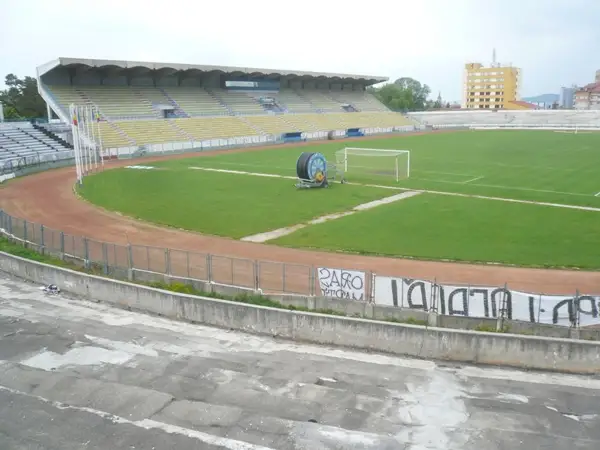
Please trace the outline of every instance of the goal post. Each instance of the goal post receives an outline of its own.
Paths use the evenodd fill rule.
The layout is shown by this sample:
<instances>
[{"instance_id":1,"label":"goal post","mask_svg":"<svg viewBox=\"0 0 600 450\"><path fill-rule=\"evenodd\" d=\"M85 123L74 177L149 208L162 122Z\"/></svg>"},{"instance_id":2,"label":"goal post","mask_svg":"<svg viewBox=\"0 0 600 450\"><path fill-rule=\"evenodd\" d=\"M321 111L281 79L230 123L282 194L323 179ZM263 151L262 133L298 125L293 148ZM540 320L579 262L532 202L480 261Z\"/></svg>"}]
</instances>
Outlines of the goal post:
<instances>
[{"instance_id":1,"label":"goal post","mask_svg":"<svg viewBox=\"0 0 600 450\"><path fill-rule=\"evenodd\" d=\"M101 115L97 107L89 105L80 105L70 104L69 109L69 114L71 125L74 155L77 179L78 183L82 185L84 177L104 167L104 160L102 152L102 140L100 124Z\"/></svg>"},{"instance_id":2,"label":"goal post","mask_svg":"<svg viewBox=\"0 0 600 450\"><path fill-rule=\"evenodd\" d=\"M346 147L336 152L336 164L338 168L342 168L345 174L368 175L376 175L388 177L393 177L396 182L410 177L410 150L404 150L377 149L365 148Z\"/></svg>"}]
</instances>

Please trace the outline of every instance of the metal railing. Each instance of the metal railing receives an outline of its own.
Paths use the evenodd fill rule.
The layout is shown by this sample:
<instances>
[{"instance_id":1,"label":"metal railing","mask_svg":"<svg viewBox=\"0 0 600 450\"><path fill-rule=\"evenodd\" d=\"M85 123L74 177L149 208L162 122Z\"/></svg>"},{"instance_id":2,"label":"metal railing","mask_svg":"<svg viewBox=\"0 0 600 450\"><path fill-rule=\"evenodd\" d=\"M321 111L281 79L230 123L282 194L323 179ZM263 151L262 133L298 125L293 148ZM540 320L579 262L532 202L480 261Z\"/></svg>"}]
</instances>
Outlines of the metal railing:
<instances>
[{"instance_id":1,"label":"metal railing","mask_svg":"<svg viewBox=\"0 0 600 450\"><path fill-rule=\"evenodd\" d=\"M57 257L86 268L92 268L106 275L123 279L132 279L131 272L135 272L138 279L146 281L164 279L164 277L197 280L227 286L237 287L266 294L291 294L311 296L317 295L316 270L313 266L240 258L141 245L109 243L70 234L22 219L14 217L0 210L0 227L3 234L18 240L41 253Z\"/></svg>"},{"instance_id":2,"label":"metal railing","mask_svg":"<svg viewBox=\"0 0 600 450\"><path fill-rule=\"evenodd\" d=\"M592 325L600 325L600 296L577 291L560 295L550 295L513 291L506 284L502 287L470 285L410 279L399 276L381 276L369 271L323 268L308 265L249 259L141 245L110 243L70 234L12 216L0 209L0 234L44 254L50 255L113 278L139 282L155 281L193 283L197 281L253 293L307 297L332 297L331 302L320 303L321 307L373 318L390 318L415 317L424 319L432 312L440 315L440 326L455 328L469 328L482 325L481 320L499 320L516 332L564 337L570 337L569 330ZM600 329L589 329L585 338L600 339ZM342 282L354 277L360 279L359 286ZM375 308L367 314L365 304L372 304ZM336 271L341 271L334 277L329 276ZM347 300L344 306L339 300ZM335 278L338 284L331 282Z\"/></svg>"}]
</instances>

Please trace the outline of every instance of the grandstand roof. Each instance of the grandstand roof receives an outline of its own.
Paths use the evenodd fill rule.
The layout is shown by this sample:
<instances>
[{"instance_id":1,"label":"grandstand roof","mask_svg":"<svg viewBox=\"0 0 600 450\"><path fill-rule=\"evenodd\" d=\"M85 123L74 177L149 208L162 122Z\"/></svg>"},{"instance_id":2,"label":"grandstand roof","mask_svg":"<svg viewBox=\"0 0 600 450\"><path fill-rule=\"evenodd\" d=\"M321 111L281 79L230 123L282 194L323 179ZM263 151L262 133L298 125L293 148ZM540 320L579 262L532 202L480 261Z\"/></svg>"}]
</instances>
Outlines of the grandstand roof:
<instances>
[{"instance_id":1,"label":"grandstand roof","mask_svg":"<svg viewBox=\"0 0 600 450\"><path fill-rule=\"evenodd\" d=\"M100 68L117 71L139 74L150 71L159 71L165 74L171 74L179 72L198 73L219 72L238 76L243 75L264 76L268 78L277 78L283 76L307 79L321 78L352 82L360 82L367 85L388 81L389 77L304 71L235 67L207 65L131 61L117 60L104 60L61 57L37 67L38 76L42 76L58 67L100 69Z\"/></svg>"}]
</instances>

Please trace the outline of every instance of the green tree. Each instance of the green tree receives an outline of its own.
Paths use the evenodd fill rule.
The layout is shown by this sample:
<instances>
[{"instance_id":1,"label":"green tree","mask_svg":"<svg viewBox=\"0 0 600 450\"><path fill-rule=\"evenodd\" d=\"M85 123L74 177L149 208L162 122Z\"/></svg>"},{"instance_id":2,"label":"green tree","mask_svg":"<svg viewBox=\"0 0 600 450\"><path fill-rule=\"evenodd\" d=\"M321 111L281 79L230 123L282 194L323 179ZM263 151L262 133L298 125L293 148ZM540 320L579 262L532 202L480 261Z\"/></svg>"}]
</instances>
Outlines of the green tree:
<instances>
[{"instance_id":1,"label":"green tree","mask_svg":"<svg viewBox=\"0 0 600 450\"><path fill-rule=\"evenodd\" d=\"M372 93L385 105L389 108L396 111L417 111L426 109L427 105L427 98L431 91L427 84L423 85L418 81L408 77L404 77L396 80L392 83L387 84L379 88L373 88L369 90Z\"/></svg>"},{"instance_id":2,"label":"green tree","mask_svg":"<svg viewBox=\"0 0 600 450\"><path fill-rule=\"evenodd\" d=\"M8 74L5 78L5 83L8 88L0 92L0 103L5 104L5 117L9 118L8 113L14 118L29 118L44 117L46 113L46 106L44 101L38 92L36 79L32 77L27 76L22 79L13 74Z\"/></svg>"},{"instance_id":3,"label":"green tree","mask_svg":"<svg viewBox=\"0 0 600 450\"><path fill-rule=\"evenodd\" d=\"M19 119L20 117L17 113L13 107L8 106L4 106L4 118L7 119Z\"/></svg>"}]
</instances>

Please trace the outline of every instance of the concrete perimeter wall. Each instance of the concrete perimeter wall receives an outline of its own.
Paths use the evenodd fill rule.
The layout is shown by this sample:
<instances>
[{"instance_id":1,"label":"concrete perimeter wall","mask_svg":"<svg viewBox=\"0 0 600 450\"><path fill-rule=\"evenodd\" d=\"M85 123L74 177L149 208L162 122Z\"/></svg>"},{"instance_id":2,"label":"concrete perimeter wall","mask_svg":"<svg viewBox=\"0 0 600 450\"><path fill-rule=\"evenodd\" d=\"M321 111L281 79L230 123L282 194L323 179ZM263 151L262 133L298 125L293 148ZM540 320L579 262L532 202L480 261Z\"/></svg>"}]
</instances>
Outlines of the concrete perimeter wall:
<instances>
[{"instance_id":1,"label":"concrete perimeter wall","mask_svg":"<svg viewBox=\"0 0 600 450\"><path fill-rule=\"evenodd\" d=\"M32 261L0 252L0 270L34 282L46 284L54 283L64 290L94 301L100 301L122 307L192 322L318 344L333 345L423 358L575 373L600 374L600 343L575 340L456 330L372 321L368 320L282 310L179 294L138 285L85 274Z\"/></svg>"}]
</instances>

